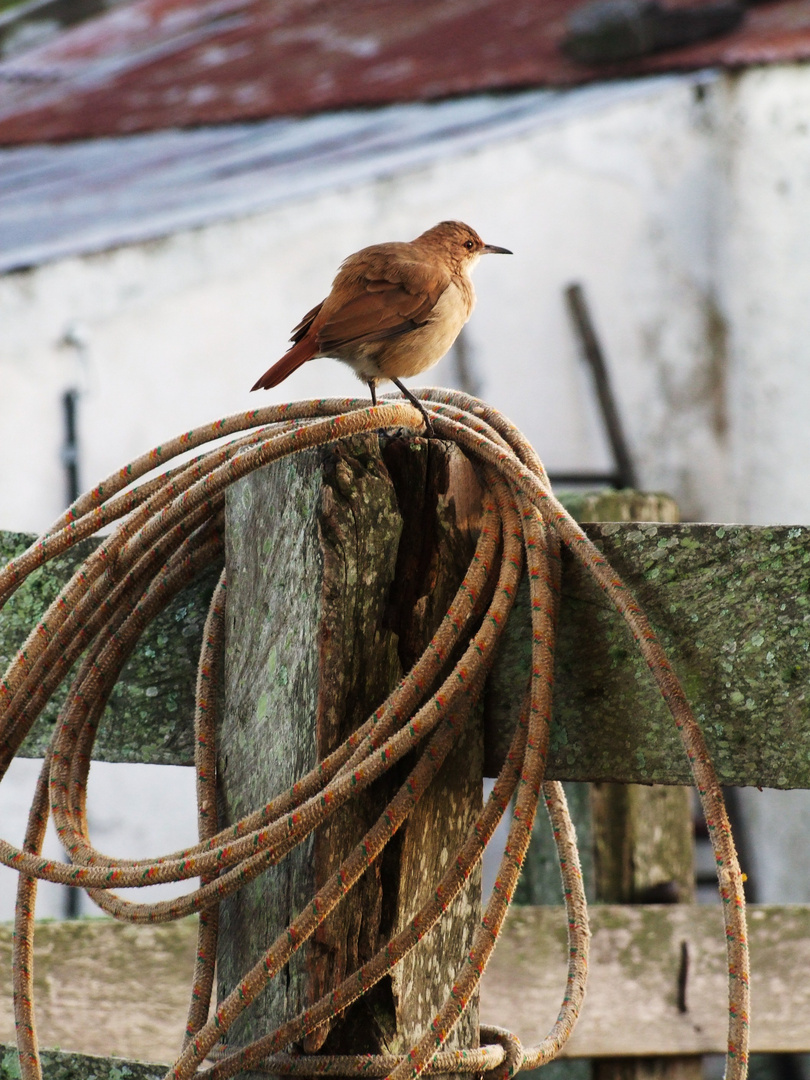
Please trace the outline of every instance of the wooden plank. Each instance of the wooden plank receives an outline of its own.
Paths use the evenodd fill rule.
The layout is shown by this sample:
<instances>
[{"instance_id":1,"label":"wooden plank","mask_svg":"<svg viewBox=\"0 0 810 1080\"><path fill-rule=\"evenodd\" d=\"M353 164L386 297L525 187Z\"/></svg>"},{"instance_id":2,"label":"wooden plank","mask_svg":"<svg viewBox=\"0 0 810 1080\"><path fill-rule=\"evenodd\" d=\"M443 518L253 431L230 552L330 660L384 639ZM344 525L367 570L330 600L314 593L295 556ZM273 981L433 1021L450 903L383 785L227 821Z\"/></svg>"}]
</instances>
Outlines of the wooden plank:
<instances>
[{"instance_id":1,"label":"wooden plank","mask_svg":"<svg viewBox=\"0 0 810 1080\"><path fill-rule=\"evenodd\" d=\"M637 595L667 648L703 727L723 784L810 788L810 703L807 692L810 658L810 528L693 524L672 525L609 523L584 526ZM549 770L550 778L689 783L688 769L673 726L626 631L601 594L566 555L554 718ZM188 765L191 760L191 722L194 661L211 578L186 592L142 642L102 724L97 756L115 760L142 760ZM510 639L487 697L490 710L489 773L494 768L508 735L526 669L528 613L526 589L511 621ZM58 584L66 579L70 559L66 556L60 565L39 575L52 581L27 587L0 614L0 656L9 656ZM29 741L24 752L38 757L44 736L42 729L37 741ZM172 640L171 656L159 643Z\"/></svg>"},{"instance_id":2,"label":"wooden plank","mask_svg":"<svg viewBox=\"0 0 810 1080\"><path fill-rule=\"evenodd\" d=\"M180 1051L184 1030L196 954L196 918L163 925L131 925L100 918L37 924L35 944L35 995L38 1032L41 1045L65 1051L157 1062L172 1062ZM15 1038L12 1001L11 962L13 926L0 925L0 1041L13 1047ZM93 1073L76 1073L81 1080ZM0 1061L6 1060L4 1051L0 1049Z\"/></svg>"},{"instance_id":3,"label":"wooden plank","mask_svg":"<svg viewBox=\"0 0 810 1080\"><path fill-rule=\"evenodd\" d=\"M100 725L94 755L100 761L193 765L193 716L197 661L210 597L218 577L218 570L208 570L190 587L184 590L151 625L147 628L114 689ZM33 574L0 611L0 672L5 668L38 619L96 544L94 539L80 543ZM21 756L42 757L59 709L67 693L67 683L63 683L21 748ZM36 539L33 535L0 531L0 566L22 552Z\"/></svg>"},{"instance_id":4,"label":"wooden plank","mask_svg":"<svg viewBox=\"0 0 810 1080\"><path fill-rule=\"evenodd\" d=\"M596 523L582 526L637 597L659 635L702 727L722 784L810 788L810 528L700 524ZM674 783L690 783L689 769L673 723L626 628L605 597L566 552L564 561L554 709L548 776L555 779ZM490 708L487 774L495 768L508 742L512 716L528 654L528 591L524 586L508 629L509 637L489 698Z\"/></svg>"},{"instance_id":5,"label":"wooden plank","mask_svg":"<svg viewBox=\"0 0 810 1080\"><path fill-rule=\"evenodd\" d=\"M565 1054L572 1057L665 1055L724 1052L726 1039L725 951L721 911L717 905L594 905L591 909L593 936L589 984L583 1012ZM37 932L36 969L41 1044L66 1050L171 1062L181 1041L195 950L195 922L134 927L100 919L39 925ZM541 1038L556 1018L565 985L565 916L562 907L513 907L482 983L481 1023L496 1023L513 1029L527 1045ZM752 964L752 1053L810 1052L810 905L779 906L753 905L748 909ZM14 1037L10 970L12 927L0 925L0 1043L0 1065L8 1060ZM681 942L687 942L689 959L685 990L685 1013L678 1008ZM0 1080L16 1075L0 1070Z\"/></svg>"},{"instance_id":6,"label":"wooden plank","mask_svg":"<svg viewBox=\"0 0 810 1080\"><path fill-rule=\"evenodd\" d=\"M593 933L588 988L582 1014L564 1055L573 1057L654 1056L725 1052L727 1038L725 948L722 913L718 905L684 905L593 905L589 911ZM512 907L505 929L482 983L481 1023L507 1023L527 1046L541 1040L556 1018L565 985L565 917L562 907ZM810 1048L810 987L806 975L810 954L810 906L752 906L749 910L752 981L751 1052L807 1052ZM681 993L684 942L689 960Z\"/></svg>"},{"instance_id":7,"label":"wooden plank","mask_svg":"<svg viewBox=\"0 0 810 1080\"><path fill-rule=\"evenodd\" d=\"M167 1066L122 1059L118 1057L102 1057L55 1050L45 1050L40 1053L44 1080L163 1080ZM21 1075L15 1046L0 1044L0 1080L19 1080Z\"/></svg>"}]
</instances>

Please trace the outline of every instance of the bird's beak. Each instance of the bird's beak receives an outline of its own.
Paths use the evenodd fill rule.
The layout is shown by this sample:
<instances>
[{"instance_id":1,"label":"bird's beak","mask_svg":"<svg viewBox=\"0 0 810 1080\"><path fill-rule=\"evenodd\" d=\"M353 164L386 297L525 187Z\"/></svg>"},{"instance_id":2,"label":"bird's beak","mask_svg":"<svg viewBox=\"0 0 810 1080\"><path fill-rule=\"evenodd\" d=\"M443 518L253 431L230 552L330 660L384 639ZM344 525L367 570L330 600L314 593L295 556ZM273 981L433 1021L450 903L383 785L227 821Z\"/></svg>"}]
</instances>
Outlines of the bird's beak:
<instances>
[{"instance_id":1,"label":"bird's beak","mask_svg":"<svg viewBox=\"0 0 810 1080\"><path fill-rule=\"evenodd\" d=\"M503 247L487 244L485 244L481 250L481 254L492 253L513 254L512 251Z\"/></svg>"}]
</instances>

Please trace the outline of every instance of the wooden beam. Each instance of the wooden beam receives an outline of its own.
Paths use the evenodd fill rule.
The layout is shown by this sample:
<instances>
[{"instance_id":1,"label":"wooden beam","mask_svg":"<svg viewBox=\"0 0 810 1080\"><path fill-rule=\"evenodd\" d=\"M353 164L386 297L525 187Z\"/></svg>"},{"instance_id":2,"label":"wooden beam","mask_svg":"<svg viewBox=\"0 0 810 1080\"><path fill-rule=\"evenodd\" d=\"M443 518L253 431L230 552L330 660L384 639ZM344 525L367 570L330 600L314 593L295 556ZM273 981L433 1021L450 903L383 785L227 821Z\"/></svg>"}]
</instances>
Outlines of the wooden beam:
<instances>
[{"instance_id":1,"label":"wooden beam","mask_svg":"<svg viewBox=\"0 0 810 1080\"><path fill-rule=\"evenodd\" d=\"M193 716L196 669L208 606L219 572L211 569L188 588L146 629L133 655L126 664L105 711L94 752L97 760L182 765L194 764ZM5 667L38 620L97 542L86 540L55 559L30 577L0 612L0 670ZM64 682L21 748L21 756L42 758L59 708L68 689ZM33 535L0 531L0 566L22 552L36 539Z\"/></svg>"},{"instance_id":2,"label":"wooden beam","mask_svg":"<svg viewBox=\"0 0 810 1080\"><path fill-rule=\"evenodd\" d=\"M458 448L430 440L388 439L382 448L375 434L303 453L251 473L229 490L226 503L226 557L228 588L222 718L217 767L221 826L237 821L327 757L371 714L422 652L465 575L480 524L480 490L475 473ZM459 848L481 808L483 745L480 717L471 717L444 767L388 847L234 1027L227 1038L235 1045L246 1044L296 1015L373 957L384 941L408 927L441 878L449 853ZM414 766L410 758L340 810L280 862L222 902L217 971L220 1001L232 992L260 956L311 901L380 816ZM395 969L333 1021L311 1032L302 1043L306 1053L404 1053L414 1045L452 990L459 959L468 953L481 912L481 872L474 872L437 927ZM448 1038L447 1048L473 1045L479 1028L476 997Z\"/></svg>"},{"instance_id":3,"label":"wooden beam","mask_svg":"<svg viewBox=\"0 0 810 1080\"><path fill-rule=\"evenodd\" d=\"M582 526L637 597L659 635L703 729L721 784L810 788L810 631L810 528L696 524L596 523ZM688 765L673 723L626 628L605 597L568 553L564 554L562 596L548 778L690 784ZM528 661L528 590L523 587L508 628L508 638L489 693L488 774L497 766L510 736L520 677Z\"/></svg>"},{"instance_id":4,"label":"wooden beam","mask_svg":"<svg viewBox=\"0 0 810 1080\"><path fill-rule=\"evenodd\" d=\"M564 1052L569 1057L653 1056L725 1053L727 1038L725 939L720 905L591 905L592 938L588 990L580 1019ZM481 1023L507 1023L527 1046L539 1041L554 1022L565 986L565 918L563 908L512 906L505 930L482 982ZM810 985L805 975L810 961L810 906L751 906L748 910L752 976L751 1053L806 1052L810 1049Z\"/></svg>"},{"instance_id":5,"label":"wooden beam","mask_svg":"<svg viewBox=\"0 0 810 1080\"><path fill-rule=\"evenodd\" d=\"M582 1014L565 1054L570 1057L669 1055L725 1052L726 1039L725 945L720 905L595 905L590 909L593 933L589 985ZM40 1040L43 1046L60 1046L63 1050L171 1062L182 1038L195 949L195 921L149 926L128 926L108 920L85 920L67 923L44 923L37 928L36 969ZM555 1019L565 987L565 915L562 907L513 907L481 986L481 1022L506 1025L528 1045L542 1037ZM749 909L752 973L752 1053L810 1052L810 905L780 906L752 905ZM11 926L0 926L0 1043L0 1080L19 1075L11 1070L14 1025L11 1002ZM683 942L687 944L688 964L682 998L686 1011L679 1009ZM59 1075L60 1080L86 1080L88 1069ZM158 1069L135 1076L151 1079L165 1074Z\"/></svg>"},{"instance_id":6,"label":"wooden beam","mask_svg":"<svg viewBox=\"0 0 810 1080\"><path fill-rule=\"evenodd\" d=\"M808 698L810 594L810 528L697 524L611 523L584 526L636 594L663 640L700 721L723 784L810 788L810 702ZM688 768L673 725L627 633L601 593L566 554L549 778L689 783ZM147 633L127 668L103 720L96 753L101 759L186 764L192 761L191 719L195 662L212 576L185 591ZM528 597L525 588L489 691L489 772L493 769L508 739L528 660ZM71 553L38 574L38 580L24 586L0 614L0 661L10 656L79 559ZM22 752L39 757L54 715L52 710ZM0 532L0 560L23 548L31 538Z\"/></svg>"},{"instance_id":7,"label":"wooden beam","mask_svg":"<svg viewBox=\"0 0 810 1080\"><path fill-rule=\"evenodd\" d=\"M69 1052L171 1063L180 1051L185 1025L196 953L196 918L155 926L123 924L106 918L37 923L35 950L35 984L37 1025L40 1045ZM9 1044L9 1059L17 1069L11 982L13 925L0 925L0 1041ZM19 1071L0 1072L0 1079L19 1076ZM76 1080L86 1080L93 1072L76 1072ZM167 1067L153 1075L163 1077ZM7 1056L0 1050L0 1063Z\"/></svg>"},{"instance_id":8,"label":"wooden beam","mask_svg":"<svg viewBox=\"0 0 810 1080\"><path fill-rule=\"evenodd\" d=\"M54 1050L42 1050L41 1061L44 1080L163 1080L167 1066L114 1057L104 1057ZM20 1074L16 1048L10 1045L0 1045L0 1080L19 1080Z\"/></svg>"}]
</instances>

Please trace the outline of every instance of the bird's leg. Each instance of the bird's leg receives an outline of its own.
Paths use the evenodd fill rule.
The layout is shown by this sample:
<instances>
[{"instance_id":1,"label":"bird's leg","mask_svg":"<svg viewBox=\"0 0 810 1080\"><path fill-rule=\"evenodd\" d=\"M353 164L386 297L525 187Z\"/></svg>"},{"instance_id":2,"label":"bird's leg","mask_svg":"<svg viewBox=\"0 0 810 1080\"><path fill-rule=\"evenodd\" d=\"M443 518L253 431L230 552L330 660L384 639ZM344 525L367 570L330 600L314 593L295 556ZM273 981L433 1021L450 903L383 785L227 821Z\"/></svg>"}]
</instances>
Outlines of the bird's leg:
<instances>
[{"instance_id":1,"label":"bird's leg","mask_svg":"<svg viewBox=\"0 0 810 1080\"><path fill-rule=\"evenodd\" d=\"M435 437L435 432L430 417L423 405L403 384L398 378L392 378L391 380L405 396L420 412L424 419L427 437Z\"/></svg>"}]
</instances>

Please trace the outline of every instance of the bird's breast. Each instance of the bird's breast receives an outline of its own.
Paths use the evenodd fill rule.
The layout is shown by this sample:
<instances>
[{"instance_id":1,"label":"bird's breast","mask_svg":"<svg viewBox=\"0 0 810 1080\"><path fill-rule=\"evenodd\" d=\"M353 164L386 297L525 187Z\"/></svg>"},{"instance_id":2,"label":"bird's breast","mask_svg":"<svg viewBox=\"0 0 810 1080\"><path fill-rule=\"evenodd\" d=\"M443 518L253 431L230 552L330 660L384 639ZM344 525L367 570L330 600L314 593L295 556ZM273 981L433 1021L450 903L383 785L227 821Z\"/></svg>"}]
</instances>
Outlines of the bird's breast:
<instances>
[{"instance_id":1,"label":"bird's breast","mask_svg":"<svg viewBox=\"0 0 810 1080\"><path fill-rule=\"evenodd\" d=\"M471 280L465 275L456 275L441 295L433 309L427 324L452 333L451 344L471 315L475 302L475 294Z\"/></svg>"}]
</instances>

